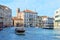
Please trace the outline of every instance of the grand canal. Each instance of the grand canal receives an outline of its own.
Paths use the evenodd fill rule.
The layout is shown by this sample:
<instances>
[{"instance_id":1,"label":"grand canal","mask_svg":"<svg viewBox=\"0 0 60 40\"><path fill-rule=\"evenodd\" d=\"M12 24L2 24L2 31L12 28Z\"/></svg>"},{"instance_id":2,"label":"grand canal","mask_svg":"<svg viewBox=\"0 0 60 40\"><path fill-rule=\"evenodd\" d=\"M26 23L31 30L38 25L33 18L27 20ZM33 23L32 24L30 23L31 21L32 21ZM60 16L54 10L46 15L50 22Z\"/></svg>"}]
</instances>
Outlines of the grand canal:
<instances>
[{"instance_id":1,"label":"grand canal","mask_svg":"<svg viewBox=\"0 0 60 40\"><path fill-rule=\"evenodd\" d=\"M25 35L16 35L15 32L15 28L13 27L9 27L11 28L5 28L1 31L0 32L0 40L60 40L60 29L47 29L35 28L31 28L33 27L29 28L25 28L26 32L25 30Z\"/></svg>"}]
</instances>

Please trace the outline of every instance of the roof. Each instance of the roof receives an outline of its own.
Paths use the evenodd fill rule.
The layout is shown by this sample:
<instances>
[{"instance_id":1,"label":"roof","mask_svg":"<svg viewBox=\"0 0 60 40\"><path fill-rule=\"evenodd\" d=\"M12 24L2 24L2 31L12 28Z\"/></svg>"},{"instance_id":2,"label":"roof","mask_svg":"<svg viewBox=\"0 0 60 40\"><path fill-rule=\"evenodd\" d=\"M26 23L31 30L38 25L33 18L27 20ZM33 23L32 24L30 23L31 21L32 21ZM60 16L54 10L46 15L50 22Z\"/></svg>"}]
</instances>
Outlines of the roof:
<instances>
[{"instance_id":1,"label":"roof","mask_svg":"<svg viewBox=\"0 0 60 40\"><path fill-rule=\"evenodd\" d=\"M38 13L27 9L22 12L33 13Z\"/></svg>"},{"instance_id":2,"label":"roof","mask_svg":"<svg viewBox=\"0 0 60 40\"><path fill-rule=\"evenodd\" d=\"M24 20L21 18L22 19L15 17L13 17L12 20Z\"/></svg>"},{"instance_id":3,"label":"roof","mask_svg":"<svg viewBox=\"0 0 60 40\"><path fill-rule=\"evenodd\" d=\"M47 18L47 16L42 16L42 18Z\"/></svg>"},{"instance_id":4,"label":"roof","mask_svg":"<svg viewBox=\"0 0 60 40\"><path fill-rule=\"evenodd\" d=\"M0 8L5 9L7 8L11 10L10 8L4 5L0 5Z\"/></svg>"}]
</instances>

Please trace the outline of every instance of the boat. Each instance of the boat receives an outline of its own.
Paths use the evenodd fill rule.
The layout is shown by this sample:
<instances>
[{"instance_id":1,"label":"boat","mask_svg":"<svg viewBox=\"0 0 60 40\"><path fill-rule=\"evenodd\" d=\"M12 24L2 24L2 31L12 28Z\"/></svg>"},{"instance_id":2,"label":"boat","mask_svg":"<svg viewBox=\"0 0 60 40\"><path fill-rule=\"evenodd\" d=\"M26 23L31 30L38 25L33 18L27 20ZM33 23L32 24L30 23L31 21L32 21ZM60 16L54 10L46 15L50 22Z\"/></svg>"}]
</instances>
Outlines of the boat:
<instances>
[{"instance_id":1,"label":"boat","mask_svg":"<svg viewBox=\"0 0 60 40\"><path fill-rule=\"evenodd\" d=\"M43 27L43 29L54 29L51 27Z\"/></svg>"},{"instance_id":2,"label":"boat","mask_svg":"<svg viewBox=\"0 0 60 40\"><path fill-rule=\"evenodd\" d=\"M40 27L36 27L34 28L38 28Z\"/></svg>"},{"instance_id":3,"label":"boat","mask_svg":"<svg viewBox=\"0 0 60 40\"><path fill-rule=\"evenodd\" d=\"M15 29L15 33L18 34L25 34L25 28L23 27L16 27Z\"/></svg>"}]
</instances>

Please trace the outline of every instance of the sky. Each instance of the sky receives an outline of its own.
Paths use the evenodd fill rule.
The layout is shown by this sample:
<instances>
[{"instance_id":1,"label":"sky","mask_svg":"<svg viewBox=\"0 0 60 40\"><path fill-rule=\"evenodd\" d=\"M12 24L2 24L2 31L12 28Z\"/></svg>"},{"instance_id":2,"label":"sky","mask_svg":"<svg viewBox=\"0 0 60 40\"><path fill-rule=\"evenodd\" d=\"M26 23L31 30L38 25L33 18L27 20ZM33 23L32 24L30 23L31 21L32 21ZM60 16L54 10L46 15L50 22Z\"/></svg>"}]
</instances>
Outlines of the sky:
<instances>
[{"instance_id":1,"label":"sky","mask_svg":"<svg viewBox=\"0 0 60 40\"><path fill-rule=\"evenodd\" d=\"M19 8L20 8L21 12L22 11L26 9L33 10L31 11L35 11L39 14L38 15L42 16L46 16L53 17L54 15L55 9L56 11L59 7L60 9L60 0L0 0L0 4L3 5L8 6L11 10L12 8L12 16L16 16L16 9Z\"/></svg>"}]
</instances>

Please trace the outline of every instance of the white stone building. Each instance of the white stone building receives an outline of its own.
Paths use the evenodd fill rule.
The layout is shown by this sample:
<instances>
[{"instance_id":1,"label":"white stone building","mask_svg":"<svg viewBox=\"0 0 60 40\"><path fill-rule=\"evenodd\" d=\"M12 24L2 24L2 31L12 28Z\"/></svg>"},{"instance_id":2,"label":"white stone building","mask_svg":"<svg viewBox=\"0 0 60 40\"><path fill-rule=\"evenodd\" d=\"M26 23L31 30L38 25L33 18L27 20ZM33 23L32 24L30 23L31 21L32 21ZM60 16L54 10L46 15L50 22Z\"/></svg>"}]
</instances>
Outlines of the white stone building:
<instances>
[{"instance_id":1,"label":"white stone building","mask_svg":"<svg viewBox=\"0 0 60 40\"><path fill-rule=\"evenodd\" d=\"M25 27L29 26L33 27L31 26L36 26L37 24L37 12L34 12L30 10L27 10L27 9L23 11L20 11L19 7L17 10L17 16L16 17L20 19L20 18L23 19L23 24ZM20 23L21 23L21 22L20 21Z\"/></svg>"},{"instance_id":2,"label":"white stone building","mask_svg":"<svg viewBox=\"0 0 60 40\"><path fill-rule=\"evenodd\" d=\"M0 25L3 26L12 26L12 13L11 9L6 6L2 5L0 5Z\"/></svg>"},{"instance_id":3,"label":"white stone building","mask_svg":"<svg viewBox=\"0 0 60 40\"><path fill-rule=\"evenodd\" d=\"M42 28L54 28L54 18L45 16L42 16Z\"/></svg>"},{"instance_id":4,"label":"white stone building","mask_svg":"<svg viewBox=\"0 0 60 40\"><path fill-rule=\"evenodd\" d=\"M34 12L30 10L24 10L24 24L27 26L37 26L37 12Z\"/></svg>"},{"instance_id":5,"label":"white stone building","mask_svg":"<svg viewBox=\"0 0 60 40\"><path fill-rule=\"evenodd\" d=\"M60 28L60 8L56 10L54 16L54 20L55 18L54 23L54 28Z\"/></svg>"}]
</instances>

